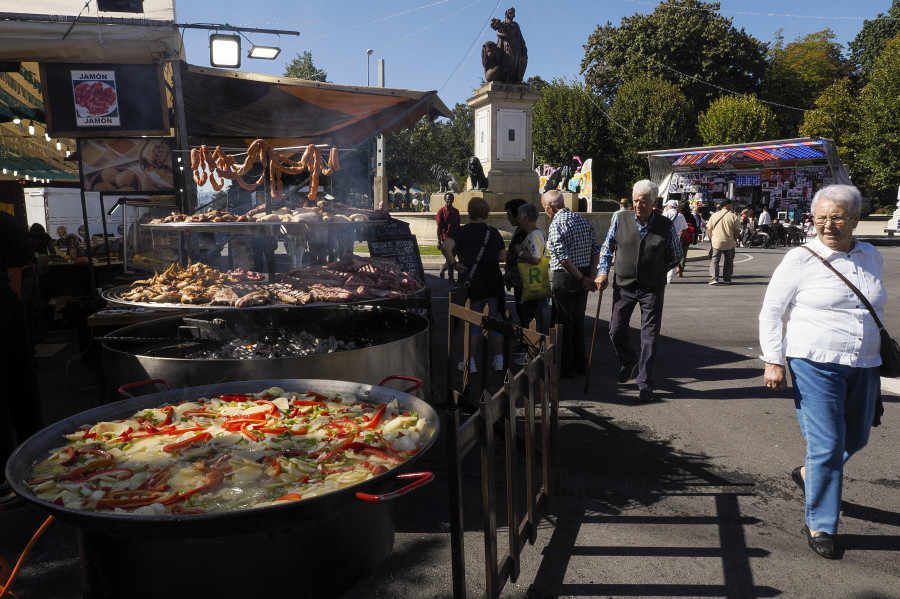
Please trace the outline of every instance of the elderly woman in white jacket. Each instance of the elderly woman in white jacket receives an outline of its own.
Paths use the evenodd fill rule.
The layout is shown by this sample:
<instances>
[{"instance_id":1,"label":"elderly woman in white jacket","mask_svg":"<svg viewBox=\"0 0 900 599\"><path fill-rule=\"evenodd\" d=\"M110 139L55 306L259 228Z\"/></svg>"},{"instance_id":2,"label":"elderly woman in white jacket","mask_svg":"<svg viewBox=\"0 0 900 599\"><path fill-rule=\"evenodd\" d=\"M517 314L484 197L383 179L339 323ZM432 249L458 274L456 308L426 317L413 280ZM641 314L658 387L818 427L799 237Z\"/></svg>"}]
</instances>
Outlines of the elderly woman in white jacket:
<instances>
[{"instance_id":1,"label":"elderly woman in white jacket","mask_svg":"<svg viewBox=\"0 0 900 599\"><path fill-rule=\"evenodd\" d=\"M815 196L811 207L817 236L802 247L791 250L774 272L767 289L759 319L761 347L765 364L764 381L767 387L778 390L786 389L785 363L792 374L794 400L801 430L807 444L805 463L792 471L791 477L805 494L805 534L809 545L817 555L831 560L841 555L835 544L840 509L844 463L867 444L880 388L880 335L872 315L850 288L806 248L812 249L859 289L881 318L886 300L882 279L882 257L876 248L852 236L860 216L861 198L858 189L848 185L831 185L820 190ZM782 317L787 313L786 326L782 334Z\"/></svg>"}]
</instances>

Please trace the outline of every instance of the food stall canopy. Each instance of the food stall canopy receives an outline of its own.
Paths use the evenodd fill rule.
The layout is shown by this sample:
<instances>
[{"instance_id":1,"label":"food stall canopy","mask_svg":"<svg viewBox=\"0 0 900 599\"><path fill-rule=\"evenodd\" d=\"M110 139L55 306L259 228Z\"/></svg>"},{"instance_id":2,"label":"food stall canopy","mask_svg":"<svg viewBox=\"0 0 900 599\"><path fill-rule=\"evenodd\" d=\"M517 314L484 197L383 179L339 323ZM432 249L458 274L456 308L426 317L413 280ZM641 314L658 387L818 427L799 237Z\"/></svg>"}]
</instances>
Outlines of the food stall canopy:
<instances>
[{"instance_id":1,"label":"food stall canopy","mask_svg":"<svg viewBox=\"0 0 900 599\"><path fill-rule=\"evenodd\" d=\"M451 112L433 90L426 92L378 87L350 86L200 67L181 63L181 82L189 145L221 146L231 151L245 149L255 138L263 138L275 147L296 147L311 144L352 145L376 134L393 132L412 127L421 118L452 117Z\"/></svg>"},{"instance_id":2,"label":"food stall canopy","mask_svg":"<svg viewBox=\"0 0 900 599\"><path fill-rule=\"evenodd\" d=\"M83 62L145 64L183 54L181 36L174 24L157 21L137 20L133 23L123 19L121 24L99 24L95 22L58 22L15 20L3 20L0 26L0 62ZM11 15L15 19L22 19L25 15ZM8 14L0 13L0 19Z\"/></svg>"},{"instance_id":3,"label":"food stall canopy","mask_svg":"<svg viewBox=\"0 0 900 599\"><path fill-rule=\"evenodd\" d=\"M850 179L845 167L840 160L832 140L823 138L797 138L744 144L738 144L638 152L649 157L650 179L663 188L663 183L673 172L684 171L713 170L719 171L746 168L774 167L813 163L827 164L831 170L836 183L850 184Z\"/></svg>"}]
</instances>

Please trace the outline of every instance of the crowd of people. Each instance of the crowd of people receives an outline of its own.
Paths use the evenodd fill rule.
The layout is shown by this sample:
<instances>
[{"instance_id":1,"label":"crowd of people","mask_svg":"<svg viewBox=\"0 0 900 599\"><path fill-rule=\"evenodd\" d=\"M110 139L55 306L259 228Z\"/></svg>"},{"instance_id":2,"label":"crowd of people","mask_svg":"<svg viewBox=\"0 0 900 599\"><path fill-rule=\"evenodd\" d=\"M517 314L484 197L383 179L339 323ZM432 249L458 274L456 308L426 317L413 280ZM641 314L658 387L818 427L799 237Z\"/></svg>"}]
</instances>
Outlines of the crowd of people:
<instances>
[{"instance_id":1,"label":"crowd of people","mask_svg":"<svg viewBox=\"0 0 900 599\"><path fill-rule=\"evenodd\" d=\"M617 382L624 385L634 377L641 401L654 401L653 367L656 360L666 286L683 273L687 250L705 235L710 241L709 284L732 283L735 250L761 229L771 236L778 223L763 209L758 218L750 209L735 215L733 201L725 198L705 222L697 209L669 200L660 208L657 185L645 179L634 184L631 201L622 199L601 245L589 220L566 207L560 191L544 192L541 202L549 223L546 241L536 227L537 208L519 199L506 204L507 217L515 229L511 243L504 249L499 231L486 223L487 205L481 197L469 201L470 224L446 235L440 246L449 265L468 286L475 310L489 302L492 315L502 314L505 303L504 283L515 291L515 263L523 259L534 265L542 254L548 256L552 285L551 322L562 327L560 377L573 377L586 374L585 312L589 293L613 287L608 334L619 363ZM773 273L758 320L765 386L779 390L787 389L787 370L791 374L795 407L806 448L805 461L789 474L806 498L804 535L810 548L822 558L833 559L841 555L835 539L839 520L844 463L867 444L880 392L880 322L886 301L880 252L852 235L861 213L861 193L851 185L829 185L816 192L807 217L812 238L805 244L806 230ZM515 313L525 327L538 313L514 291ZM638 305L640 309L640 346L635 348L629 340L631 316ZM504 369L497 339L490 338L494 369ZM468 369L475 372L474 359Z\"/></svg>"}]
</instances>

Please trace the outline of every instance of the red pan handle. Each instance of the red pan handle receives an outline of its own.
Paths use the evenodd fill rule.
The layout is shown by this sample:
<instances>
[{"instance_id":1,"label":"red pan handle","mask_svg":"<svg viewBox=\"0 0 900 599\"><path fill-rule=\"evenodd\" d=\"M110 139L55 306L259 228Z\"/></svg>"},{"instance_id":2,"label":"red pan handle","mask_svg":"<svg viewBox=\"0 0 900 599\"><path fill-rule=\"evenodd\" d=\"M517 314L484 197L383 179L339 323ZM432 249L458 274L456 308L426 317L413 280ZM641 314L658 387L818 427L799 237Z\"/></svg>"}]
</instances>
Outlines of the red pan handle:
<instances>
[{"instance_id":1,"label":"red pan handle","mask_svg":"<svg viewBox=\"0 0 900 599\"><path fill-rule=\"evenodd\" d=\"M416 383L415 385L405 390L404 392L409 393L420 388L423 384L423 380L418 378L414 377L399 375L390 375L381 381L377 386L383 386L387 382L395 379L408 381Z\"/></svg>"},{"instance_id":2,"label":"red pan handle","mask_svg":"<svg viewBox=\"0 0 900 599\"><path fill-rule=\"evenodd\" d=\"M415 473L405 473L397 475L397 479L418 479L412 483L395 491L381 495L377 495L361 492L356 492L356 497L362 500L370 502L379 502L391 500L406 494L411 491L430 482L435 478L433 472L417 472Z\"/></svg>"},{"instance_id":3,"label":"red pan handle","mask_svg":"<svg viewBox=\"0 0 900 599\"><path fill-rule=\"evenodd\" d=\"M150 384L164 384L168 390L172 390L170 383L165 379L153 379L151 380L140 381L122 385L118 389L119 394L120 394L127 398L132 398L135 396L125 390Z\"/></svg>"}]
</instances>

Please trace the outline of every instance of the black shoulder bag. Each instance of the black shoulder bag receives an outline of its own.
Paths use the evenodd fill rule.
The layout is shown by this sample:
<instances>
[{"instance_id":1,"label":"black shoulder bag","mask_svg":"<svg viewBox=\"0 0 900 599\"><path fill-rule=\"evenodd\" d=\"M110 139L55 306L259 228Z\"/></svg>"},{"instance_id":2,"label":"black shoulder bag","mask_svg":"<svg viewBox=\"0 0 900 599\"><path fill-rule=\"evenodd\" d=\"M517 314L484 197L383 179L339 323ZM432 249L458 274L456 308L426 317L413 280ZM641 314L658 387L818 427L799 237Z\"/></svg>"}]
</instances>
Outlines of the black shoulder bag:
<instances>
[{"instance_id":1,"label":"black shoulder bag","mask_svg":"<svg viewBox=\"0 0 900 599\"><path fill-rule=\"evenodd\" d=\"M468 289L474 279L474 275L478 265L481 261L488 244L491 232L489 226L488 226L485 237L474 262L470 268L465 279L460 279L458 284L455 289L460 290L465 294L465 299L468 299Z\"/></svg>"},{"instance_id":2,"label":"black shoulder bag","mask_svg":"<svg viewBox=\"0 0 900 599\"><path fill-rule=\"evenodd\" d=\"M872 316L880 332L880 351L882 362L880 369L881 376L892 378L900 377L900 347L892 338L886 330L871 304L858 288L839 272L826 260L811 248L805 245L801 246L811 253L824 265L837 275L864 304ZM881 417L884 411L883 402L880 394L877 399L875 416L873 426L881 425Z\"/></svg>"}]
</instances>

